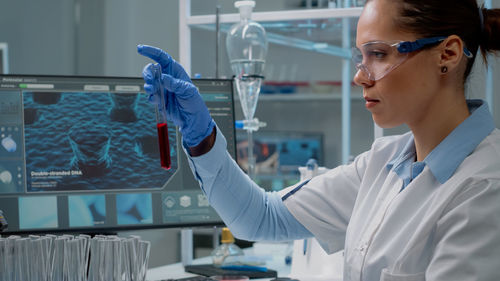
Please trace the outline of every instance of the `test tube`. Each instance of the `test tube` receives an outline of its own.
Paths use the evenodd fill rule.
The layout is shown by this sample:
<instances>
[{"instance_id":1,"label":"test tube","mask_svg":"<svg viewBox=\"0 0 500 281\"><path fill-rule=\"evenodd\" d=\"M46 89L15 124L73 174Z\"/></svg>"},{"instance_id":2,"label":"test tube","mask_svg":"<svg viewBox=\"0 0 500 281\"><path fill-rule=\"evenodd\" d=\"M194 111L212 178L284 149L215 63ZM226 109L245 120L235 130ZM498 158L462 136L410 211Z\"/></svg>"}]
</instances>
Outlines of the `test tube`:
<instances>
[{"instance_id":1,"label":"test tube","mask_svg":"<svg viewBox=\"0 0 500 281\"><path fill-rule=\"evenodd\" d=\"M160 98L159 102L156 106L156 117L158 138L159 148L160 153L161 167L167 170L171 168L170 146L169 145L168 131L166 113L166 108L165 97L163 89L163 85L161 82L161 67L158 63L153 66L154 74L154 79L158 81L159 88L157 89L158 93L157 93Z\"/></svg>"}]
</instances>

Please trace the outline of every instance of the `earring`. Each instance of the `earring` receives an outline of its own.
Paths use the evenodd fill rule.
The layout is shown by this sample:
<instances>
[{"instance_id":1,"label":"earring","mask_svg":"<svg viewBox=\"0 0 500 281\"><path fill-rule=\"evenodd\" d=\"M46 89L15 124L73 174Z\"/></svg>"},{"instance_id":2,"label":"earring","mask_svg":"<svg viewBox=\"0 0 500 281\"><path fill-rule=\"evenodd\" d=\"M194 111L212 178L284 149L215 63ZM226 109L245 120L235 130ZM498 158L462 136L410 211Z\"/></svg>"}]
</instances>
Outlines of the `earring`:
<instances>
[{"instance_id":1,"label":"earring","mask_svg":"<svg viewBox=\"0 0 500 281\"><path fill-rule=\"evenodd\" d=\"M442 66L441 69L441 73L443 73L443 74L447 72L448 70L446 66Z\"/></svg>"}]
</instances>

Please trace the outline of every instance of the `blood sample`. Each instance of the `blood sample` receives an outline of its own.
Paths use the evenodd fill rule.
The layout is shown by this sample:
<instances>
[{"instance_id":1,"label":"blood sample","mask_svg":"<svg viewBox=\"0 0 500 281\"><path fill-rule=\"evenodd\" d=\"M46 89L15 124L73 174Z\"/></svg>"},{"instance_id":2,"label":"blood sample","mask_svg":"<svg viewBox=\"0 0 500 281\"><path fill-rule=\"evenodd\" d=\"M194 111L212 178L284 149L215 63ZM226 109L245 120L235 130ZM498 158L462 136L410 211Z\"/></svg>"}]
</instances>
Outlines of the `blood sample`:
<instances>
[{"instance_id":1,"label":"blood sample","mask_svg":"<svg viewBox=\"0 0 500 281\"><path fill-rule=\"evenodd\" d=\"M168 130L167 123L157 123L158 139L160 155L161 163L161 167L167 170L171 168L171 160L168 135Z\"/></svg>"},{"instance_id":2,"label":"blood sample","mask_svg":"<svg viewBox=\"0 0 500 281\"><path fill-rule=\"evenodd\" d=\"M159 102L156 106L156 116L158 139L159 149L160 153L161 167L167 170L171 168L171 163L170 148L169 143L167 122L166 113L166 108L165 97L163 89L163 85L160 80L161 76L161 67L158 63L153 66L154 79L157 80L158 90L157 94L159 97Z\"/></svg>"}]
</instances>

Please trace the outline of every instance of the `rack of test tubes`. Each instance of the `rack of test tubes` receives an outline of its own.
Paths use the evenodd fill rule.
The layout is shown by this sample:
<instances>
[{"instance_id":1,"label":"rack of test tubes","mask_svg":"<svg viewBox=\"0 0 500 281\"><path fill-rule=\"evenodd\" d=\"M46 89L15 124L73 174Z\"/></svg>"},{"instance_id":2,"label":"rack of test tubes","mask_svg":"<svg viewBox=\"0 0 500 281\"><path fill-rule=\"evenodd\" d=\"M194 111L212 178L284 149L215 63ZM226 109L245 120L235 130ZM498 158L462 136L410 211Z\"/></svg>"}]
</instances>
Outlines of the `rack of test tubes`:
<instances>
[{"instance_id":1,"label":"rack of test tubes","mask_svg":"<svg viewBox=\"0 0 500 281\"><path fill-rule=\"evenodd\" d=\"M145 281L150 249L150 242L143 241L137 236L130 236L126 238L98 235L92 238L87 235L63 235L59 236L51 235L38 236L32 235L26 237L16 236L0 237L0 281Z\"/></svg>"}]
</instances>

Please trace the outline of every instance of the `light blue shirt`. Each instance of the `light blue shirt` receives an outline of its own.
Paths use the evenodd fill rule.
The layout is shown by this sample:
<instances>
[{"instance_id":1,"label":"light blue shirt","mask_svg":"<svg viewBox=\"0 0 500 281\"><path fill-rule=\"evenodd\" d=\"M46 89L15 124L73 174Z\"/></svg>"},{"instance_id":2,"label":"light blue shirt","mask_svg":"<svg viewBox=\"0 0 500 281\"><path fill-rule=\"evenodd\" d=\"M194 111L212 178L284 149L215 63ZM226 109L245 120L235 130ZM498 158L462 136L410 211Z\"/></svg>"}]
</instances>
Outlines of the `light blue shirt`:
<instances>
[{"instance_id":1,"label":"light blue shirt","mask_svg":"<svg viewBox=\"0 0 500 281\"><path fill-rule=\"evenodd\" d=\"M480 142L493 131L495 127L493 119L488 109L487 104L480 100L468 100L467 103L471 115L458 126L435 148L431 152L422 162L415 162L416 156L415 146L413 136L410 139L400 155L396 157L386 165L388 169L393 169L396 174L403 180L402 190L428 166L435 178L442 184L450 178L458 167L468 155L470 155Z\"/></svg>"},{"instance_id":2,"label":"light blue shirt","mask_svg":"<svg viewBox=\"0 0 500 281\"><path fill-rule=\"evenodd\" d=\"M209 152L197 157L190 157L187 151L190 167L212 206L237 238L253 241L264 240L283 241L311 237L312 235L288 210L282 202L280 194L276 192L267 192L255 184L241 169L227 151L225 138L217 127L215 144Z\"/></svg>"}]
</instances>

